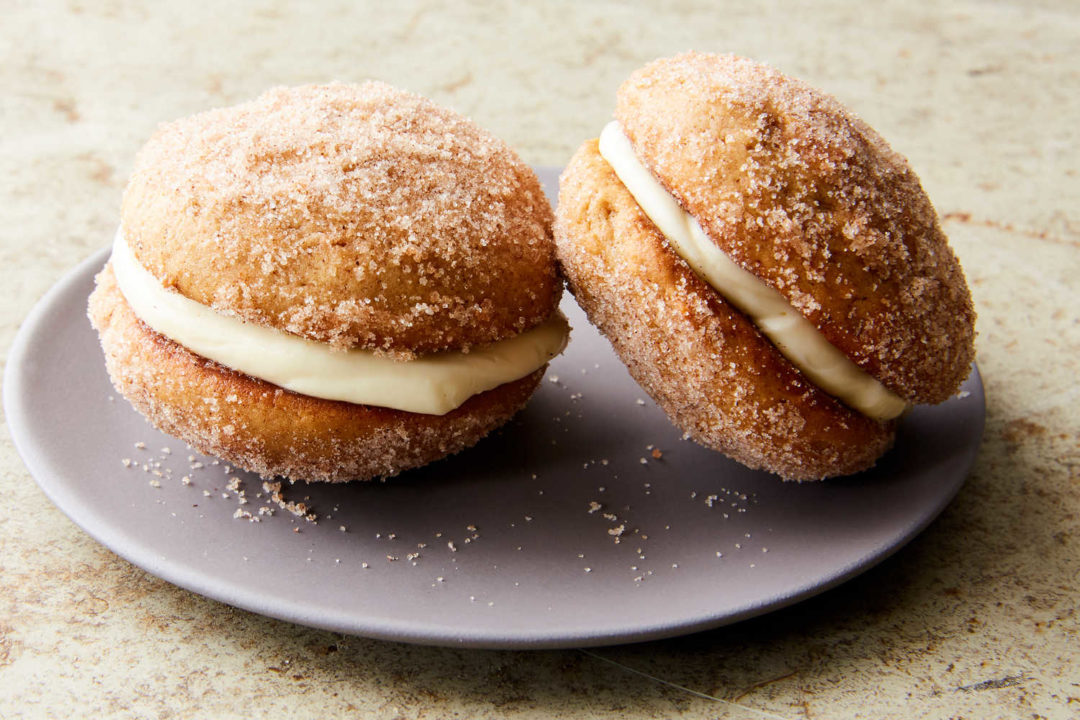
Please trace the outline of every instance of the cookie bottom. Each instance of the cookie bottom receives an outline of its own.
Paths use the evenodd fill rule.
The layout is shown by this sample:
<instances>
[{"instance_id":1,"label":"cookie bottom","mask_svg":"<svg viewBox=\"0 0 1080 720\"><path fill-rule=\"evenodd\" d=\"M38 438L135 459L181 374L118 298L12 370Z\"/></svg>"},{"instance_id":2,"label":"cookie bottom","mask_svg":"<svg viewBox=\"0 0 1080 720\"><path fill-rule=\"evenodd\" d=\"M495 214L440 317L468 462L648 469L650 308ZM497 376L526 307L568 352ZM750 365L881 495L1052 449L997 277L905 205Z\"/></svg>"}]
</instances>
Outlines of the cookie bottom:
<instances>
[{"instance_id":1,"label":"cookie bottom","mask_svg":"<svg viewBox=\"0 0 1080 720\"><path fill-rule=\"evenodd\" d=\"M520 379L479 394L445 416L428 415L304 396L231 370L199 356L148 328L131 310L117 287L110 264L96 277L96 287L89 300L89 317L100 337L110 378L118 391L157 428L180 439L202 453L215 455L238 467L265 477L283 476L296 480L336 482L390 477L469 448L520 411L539 384L546 367Z\"/></svg>"},{"instance_id":2,"label":"cookie bottom","mask_svg":"<svg viewBox=\"0 0 1080 720\"><path fill-rule=\"evenodd\" d=\"M680 429L701 445L719 451L752 468L763 469L791 480L808 480L854 473L870 467L893 444L897 422L878 422L852 410L807 381L751 323L702 280L671 249L598 152L595 141L589 141L576 153L561 178L555 235L560 263L571 291L592 322L607 337L633 377Z\"/></svg>"}]
</instances>

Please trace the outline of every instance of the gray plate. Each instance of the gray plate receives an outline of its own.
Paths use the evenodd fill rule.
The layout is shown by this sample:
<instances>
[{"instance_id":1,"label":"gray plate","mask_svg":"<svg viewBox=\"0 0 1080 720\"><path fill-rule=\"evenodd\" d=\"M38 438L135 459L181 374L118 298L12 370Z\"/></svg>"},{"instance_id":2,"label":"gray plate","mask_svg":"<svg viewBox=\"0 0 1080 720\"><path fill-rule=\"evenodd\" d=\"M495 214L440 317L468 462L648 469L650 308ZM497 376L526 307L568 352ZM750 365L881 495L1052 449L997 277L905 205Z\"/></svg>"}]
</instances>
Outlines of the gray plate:
<instances>
[{"instance_id":1,"label":"gray plate","mask_svg":"<svg viewBox=\"0 0 1080 720\"><path fill-rule=\"evenodd\" d=\"M313 524L271 503L252 474L233 472L151 428L112 388L84 308L94 274L108 257L105 249L83 263L51 290L27 318L14 343L4 375L4 410L18 449L46 496L91 536L126 559L169 582L237 607L294 622L351 634L426 644L502 648L587 646L646 640L717 627L782 607L830 588L883 560L928 525L960 488L977 452L984 420L983 386L975 369L960 396L936 407L918 408L903 421L896 446L874 470L855 477L813 484L786 484L682 440L568 298L564 306L574 328L571 346L551 367L539 393L513 422L469 451L385 483L285 486L286 499L306 502L319 518ZM540 171L551 189L555 170Z\"/></svg>"}]
</instances>

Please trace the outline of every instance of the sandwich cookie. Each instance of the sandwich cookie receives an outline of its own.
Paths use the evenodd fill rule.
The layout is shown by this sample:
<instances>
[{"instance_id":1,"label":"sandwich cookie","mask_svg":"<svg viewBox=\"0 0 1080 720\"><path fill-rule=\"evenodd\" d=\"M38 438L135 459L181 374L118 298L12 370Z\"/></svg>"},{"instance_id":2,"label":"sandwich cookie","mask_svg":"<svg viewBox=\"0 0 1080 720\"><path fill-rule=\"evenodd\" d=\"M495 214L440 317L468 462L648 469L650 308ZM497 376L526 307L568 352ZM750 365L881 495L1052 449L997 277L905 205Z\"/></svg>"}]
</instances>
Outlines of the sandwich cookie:
<instances>
[{"instance_id":1,"label":"sandwich cookie","mask_svg":"<svg viewBox=\"0 0 1080 720\"><path fill-rule=\"evenodd\" d=\"M562 283L556 272L550 206L534 173L503 143L458 115L415 95L374 82L275 89L246 104L197 115L162 127L140 152L123 200L122 219L110 261L99 275L88 305L114 386L153 424L196 448L263 476L335 481L391 476L470 447L521 409L539 383L547 363L567 344L568 325L557 309Z\"/></svg>"},{"instance_id":2,"label":"sandwich cookie","mask_svg":"<svg viewBox=\"0 0 1080 720\"><path fill-rule=\"evenodd\" d=\"M933 208L910 168L875 132L831 98L765 66L737 57L691 53L655 62L636 72L619 89L615 121L579 149L562 176L555 231L559 257L571 291L647 392L689 437L749 465L798 481L847 474L868 468L892 445L898 420L913 403L939 403L955 393L973 361L974 311L963 273L941 230Z\"/></svg>"}]
</instances>

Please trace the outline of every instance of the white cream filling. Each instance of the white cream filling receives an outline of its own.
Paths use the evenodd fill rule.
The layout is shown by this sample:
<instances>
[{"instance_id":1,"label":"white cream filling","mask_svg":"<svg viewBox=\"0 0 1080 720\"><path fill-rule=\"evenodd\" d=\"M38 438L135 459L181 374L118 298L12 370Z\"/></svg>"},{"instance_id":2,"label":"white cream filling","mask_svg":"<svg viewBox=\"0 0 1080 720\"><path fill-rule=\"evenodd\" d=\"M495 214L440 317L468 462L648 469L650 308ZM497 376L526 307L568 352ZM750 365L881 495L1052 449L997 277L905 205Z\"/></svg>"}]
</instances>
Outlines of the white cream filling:
<instances>
[{"instance_id":1,"label":"white cream filling","mask_svg":"<svg viewBox=\"0 0 1080 720\"><path fill-rule=\"evenodd\" d=\"M762 333L769 338L785 357L818 387L871 418L885 420L899 416L907 407L907 402L860 368L825 338L816 327L799 312L778 292L738 265L712 242L695 218L685 211L641 162L617 122L612 121L604 129L599 138L599 151L640 206L669 242L670 246L689 264L692 269L737 308L751 319Z\"/></svg>"},{"instance_id":2,"label":"white cream filling","mask_svg":"<svg viewBox=\"0 0 1080 720\"><path fill-rule=\"evenodd\" d=\"M508 339L476 348L467 353L445 352L427 355L408 361L399 361L364 350L336 350L327 345L232 318L166 288L139 263L118 230L113 247L111 262L120 290L136 315L155 331L194 352L231 369L304 395L439 416L454 410L474 395L529 375L563 351L568 341L569 325L559 312L537 327Z\"/></svg>"}]
</instances>

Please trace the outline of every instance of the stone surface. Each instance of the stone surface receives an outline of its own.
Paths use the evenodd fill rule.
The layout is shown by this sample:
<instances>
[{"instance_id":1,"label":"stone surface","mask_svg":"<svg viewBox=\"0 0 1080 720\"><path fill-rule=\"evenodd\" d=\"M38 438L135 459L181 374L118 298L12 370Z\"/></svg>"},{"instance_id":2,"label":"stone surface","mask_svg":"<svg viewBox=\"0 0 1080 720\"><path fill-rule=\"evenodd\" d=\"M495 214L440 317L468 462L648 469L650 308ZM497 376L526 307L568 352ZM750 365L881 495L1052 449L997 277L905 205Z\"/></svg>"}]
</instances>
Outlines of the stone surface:
<instances>
[{"instance_id":1,"label":"stone surface","mask_svg":"<svg viewBox=\"0 0 1080 720\"><path fill-rule=\"evenodd\" d=\"M840 97L910 159L936 204L973 287L979 318L978 359L989 399L985 442L969 482L937 522L902 552L854 581L798 606L732 627L668 641L586 651L490 652L424 648L336 635L247 614L168 585L121 560L76 529L38 490L3 432L0 456L0 717L324 717L425 718L429 717L954 718L1080 717L1080 461L1078 281L1080 274L1080 93L1080 6L1068 0L866 4L834 0L812 3L672 2L658 10L645 3L282 3L16 2L5 3L0 32L0 352L5 360L16 329L35 301L69 268L109 241L133 154L158 122L252 97L270 85L374 77L432 97L505 137L532 164L563 164L582 139L595 136L611 112L615 87L630 71L655 57L689 49L738 52L771 63Z\"/></svg>"}]
</instances>

